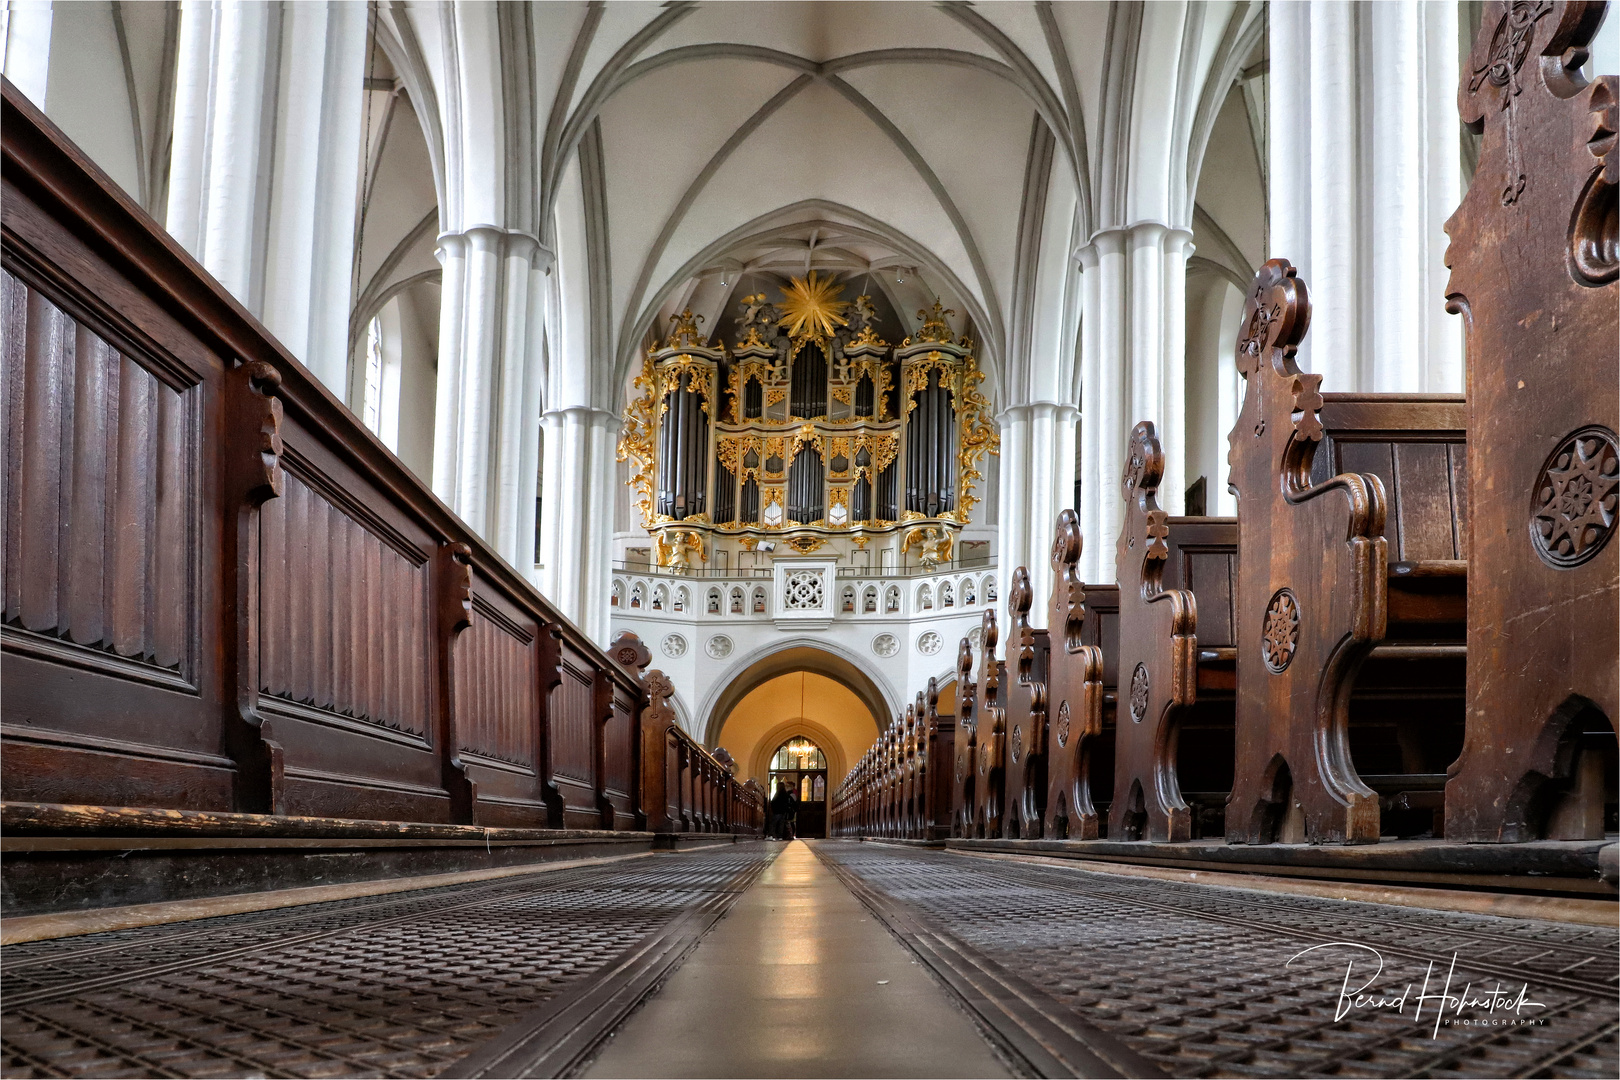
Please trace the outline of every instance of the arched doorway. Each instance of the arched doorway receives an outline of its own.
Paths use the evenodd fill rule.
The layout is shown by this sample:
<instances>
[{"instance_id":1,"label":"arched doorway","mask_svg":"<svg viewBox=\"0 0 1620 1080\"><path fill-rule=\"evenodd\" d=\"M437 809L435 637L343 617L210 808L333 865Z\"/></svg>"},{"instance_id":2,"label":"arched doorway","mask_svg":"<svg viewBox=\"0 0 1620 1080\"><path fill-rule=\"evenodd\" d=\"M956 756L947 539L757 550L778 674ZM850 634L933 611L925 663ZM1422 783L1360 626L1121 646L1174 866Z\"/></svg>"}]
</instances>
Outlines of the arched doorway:
<instances>
[{"instance_id":1,"label":"arched doorway","mask_svg":"<svg viewBox=\"0 0 1620 1080\"><path fill-rule=\"evenodd\" d=\"M768 789L773 797L779 785L784 785L800 801L794 830L799 837L823 837L826 833L826 808L828 777L827 757L815 743L804 736L796 736L780 744L771 758Z\"/></svg>"}]
</instances>

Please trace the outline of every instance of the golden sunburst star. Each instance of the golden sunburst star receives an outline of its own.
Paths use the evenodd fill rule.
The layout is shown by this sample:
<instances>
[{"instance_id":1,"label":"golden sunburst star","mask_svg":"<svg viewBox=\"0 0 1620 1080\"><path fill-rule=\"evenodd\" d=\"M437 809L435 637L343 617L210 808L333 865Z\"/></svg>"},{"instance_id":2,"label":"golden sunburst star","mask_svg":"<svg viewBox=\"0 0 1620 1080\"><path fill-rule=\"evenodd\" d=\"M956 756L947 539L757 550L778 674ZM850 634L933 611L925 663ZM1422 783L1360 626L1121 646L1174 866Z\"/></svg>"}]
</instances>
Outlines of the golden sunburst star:
<instances>
[{"instance_id":1,"label":"golden sunburst star","mask_svg":"<svg viewBox=\"0 0 1620 1080\"><path fill-rule=\"evenodd\" d=\"M785 313L779 321L796 344L809 340L824 345L838 327L846 326L848 322L843 313L849 308L849 303L835 299L845 288L830 276L823 278L815 271L811 271L807 278L794 278L784 293L782 308Z\"/></svg>"}]
</instances>

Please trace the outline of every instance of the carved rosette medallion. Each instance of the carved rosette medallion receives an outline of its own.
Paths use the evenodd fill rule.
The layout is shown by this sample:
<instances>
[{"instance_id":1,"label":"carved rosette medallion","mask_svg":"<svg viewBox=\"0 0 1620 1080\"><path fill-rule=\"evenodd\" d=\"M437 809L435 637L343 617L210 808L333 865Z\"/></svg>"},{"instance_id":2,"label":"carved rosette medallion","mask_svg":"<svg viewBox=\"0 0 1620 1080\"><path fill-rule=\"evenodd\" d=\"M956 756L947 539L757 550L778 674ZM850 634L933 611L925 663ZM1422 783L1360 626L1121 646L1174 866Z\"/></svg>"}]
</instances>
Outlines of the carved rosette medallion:
<instances>
[{"instance_id":1,"label":"carved rosette medallion","mask_svg":"<svg viewBox=\"0 0 1620 1080\"><path fill-rule=\"evenodd\" d=\"M1011 754L1013 762L1016 763L1021 759L1022 747L1022 738L1021 725L1015 724L1011 733L1010 740Z\"/></svg>"},{"instance_id":2,"label":"carved rosette medallion","mask_svg":"<svg viewBox=\"0 0 1620 1080\"><path fill-rule=\"evenodd\" d=\"M1297 599L1290 589L1284 588L1276 592L1269 602L1266 612L1261 649L1266 668L1275 675L1285 671L1297 649L1300 619L1300 610Z\"/></svg>"},{"instance_id":3,"label":"carved rosette medallion","mask_svg":"<svg viewBox=\"0 0 1620 1080\"><path fill-rule=\"evenodd\" d=\"M871 644L872 651L877 655L886 658L894 656L899 650L899 641L894 635L887 633L876 635Z\"/></svg>"},{"instance_id":4,"label":"carved rosette medallion","mask_svg":"<svg viewBox=\"0 0 1620 1080\"><path fill-rule=\"evenodd\" d=\"M1068 701L1064 699L1061 703L1058 711L1056 725L1056 735L1059 747L1066 747L1070 732L1070 710Z\"/></svg>"},{"instance_id":5,"label":"carved rosette medallion","mask_svg":"<svg viewBox=\"0 0 1620 1080\"><path fill-rule=\"evenodd\" d=\"M920 635L916 643L917 651L923 655L934 655L941 651L943 644L943 638L937 632L930 630Z\"/></svg>"},{"instance_id":6,"label":"carved rosette medallion","mask_svg":"<svg viewBox=\"0 0 1620 1080\"><path fill-rule=\"evenodd\" d=\"M1130 688L1129 707L1131 720L1139 724L1144 718L1148 704L1149 674L1144 664L1138 662L1132 675Z\"/></svg>"},{"instance_id":7,"label":"carved rosette medallion","mask_svg":"<svg viewBox=\"0 0 1620 1080\"><path fill-rule=\"evenodd\" d=\"M716 659L725 659L733 650L734 644L731 638L725 635L716 635L708 639L706 650L710 657Z\"/></svg>"},{"instance_id":8,"label":"carved rosette medallion","mask_svg":"<svg viewBox=\"0 0 1620 1080\"><path fill-rule=\"evenodd\" d=\"M1567 436L1550 455L1539 474L1532 493L1530 519L1530 536L1538 557L1556 569L1570 569L1589 561L1603 548L1615 531L1617 504L1620 499L1620 461L1615 434L1600 426L1587 426Z\"/></svg>"},{"instance_id":9,"label":"carved rosette medallion","mask_svg":"<svg viewBox=\"0 0 1620 1080\"><path fill-rule=\"evenodd\" d=\"M661 641L661 649L666 656L672 658L679 658L686 653L688 646L685 638L677 634L669 634Z\"/></svg>"}]
</instances>

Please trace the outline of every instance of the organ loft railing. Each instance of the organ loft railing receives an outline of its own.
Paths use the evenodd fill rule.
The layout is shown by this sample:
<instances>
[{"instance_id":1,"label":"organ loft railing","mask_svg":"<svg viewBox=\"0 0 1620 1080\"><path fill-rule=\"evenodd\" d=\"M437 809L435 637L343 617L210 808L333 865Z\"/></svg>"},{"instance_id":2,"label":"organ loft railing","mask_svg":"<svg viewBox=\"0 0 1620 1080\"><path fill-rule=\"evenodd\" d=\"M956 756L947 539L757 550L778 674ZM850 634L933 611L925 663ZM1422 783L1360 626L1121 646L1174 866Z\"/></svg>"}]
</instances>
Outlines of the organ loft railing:
<instances>
[{"instance_id":1,"label":"organ loft railing","mask_svg":"<svg viewBox=\"0 0 1620 1080\"><path fill-rule=\"evenodd\" d=\"M779 541L801 555L825 548L884 551L885 564L902 564L913 554L924 566L951 560L958 536L979 500L980 462L999 445L971 338L953 334L941 304L917 313L922 327L895 348L878 336L879 314L872 296L839 300L844 287L814 271L785 288L779 306L760 292L742 299L736 344L707 340L690 309L673 317L670 338L648 349L626 417L618 455L632 464L632 484L644 525L653 536L659 566L682 568L709 563L715 550L752 552L764 541Z\"/></svg>"}]
</instances>

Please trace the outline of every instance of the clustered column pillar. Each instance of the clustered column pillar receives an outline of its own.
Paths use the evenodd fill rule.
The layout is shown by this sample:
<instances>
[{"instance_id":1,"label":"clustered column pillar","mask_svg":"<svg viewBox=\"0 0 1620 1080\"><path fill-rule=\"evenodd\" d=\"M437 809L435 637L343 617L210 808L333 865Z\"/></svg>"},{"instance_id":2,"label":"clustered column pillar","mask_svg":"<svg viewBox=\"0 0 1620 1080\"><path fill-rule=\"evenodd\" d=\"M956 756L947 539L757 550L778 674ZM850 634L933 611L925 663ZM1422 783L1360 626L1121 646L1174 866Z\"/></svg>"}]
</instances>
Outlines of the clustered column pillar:
<instances>
[{"instance_id":1,"label":"clustered column pillar","mask_svg":"<svg viewBox=\"0 0 1620 1080\"><path fill-rule=\"evenodd\" d=\"M1071 504L1074 484L1075 430L1079 412L1072 404L1037 402L1008 408L1000 414L1000 479L999 536L1003 574L1010 582L1011 570L1021 565L1027 569L1035 597L1049 596L1051 586L1050 551L1057 514ZM1038 603L1030 612L1032 625L1043 626L1044 606Z\"/></svg>"},{"instance_id":2,"label":"clustered column pillar","mask_svg":"<svg viewBox=\"0 0 1620 1080\"><path fill-rule=\"evenodd\" d=\"M440 236L438 254L443 267L433 478L433 490L522 574L534 578L534 510L540 457L539 424L543 367L545 298L544 277L551 264L551 253L531 235L486 225Z\"/></svg>"},{"instance_id":3,"label":"clustered column pillar","mask_svg":"<svg viewBox=\"0 0 1620 1080\"><path fill-rule=\"evenodd\" d=\"M367 7L348 3L262 4L187 1L181 11L174 135L166 224L169 231L339 397L346 397L350 285L362 134L362 96L367 22Z\"/></svg>"},{"instance_id":4,"label":"clustered column pillar","mask_svg":"<svg viewBox=\"0 0 1620 1080\"><path fill-rule=\"evenodd\" d=\"M549 410L541 418L544 435L544 511L541 518L540 572L538 584L542 593L598 643L606 643L609 635L613 501L618 485L615 453L620 420L614 413L584 406Z\"/></svg>"},{"instance_id":5,"label":"clustered column pillar","mask_svg":"<svg viewBox=\"0 0 1620 1080\"><path fill-rule=\"evenodd\" d=\"M1313 327L1299 354L1302 367L1323 374L1323 390L1347 392L1462 392L1462 322L1444 311L1446 237L1442 227L1461 195L1461 135L1455 100L1459 46L1457 5L1398 0L1366 5L1337 0L1278 5L1270 7L1271 86L1287 90L1270 94L1269 187L1272 232L1268 254L1290 259L1310 285Z\"/></svg>"},{"instance_id":6,"label":"clustered column pillar","mask_svg":"<svg viewBox=\"0 0 1620 1080\"><path fill-rule=\"evenodd\" d=\"M1181 513L1184 501L1185 455L1185 279L1187 259L1194 251L1189 231L1150 221L1097 233L1075 255L1082 268L1081 429L1082 506L1078 508L1085 540L1080 570L1086 581L1114 580L1113 547L1124 515L1119 487L1126 437L1134 423L1147 418L1155 423L1166 446L1183 448L1168 455L1161 502L1172 515Z\"/></svg>"}]
</instances>

